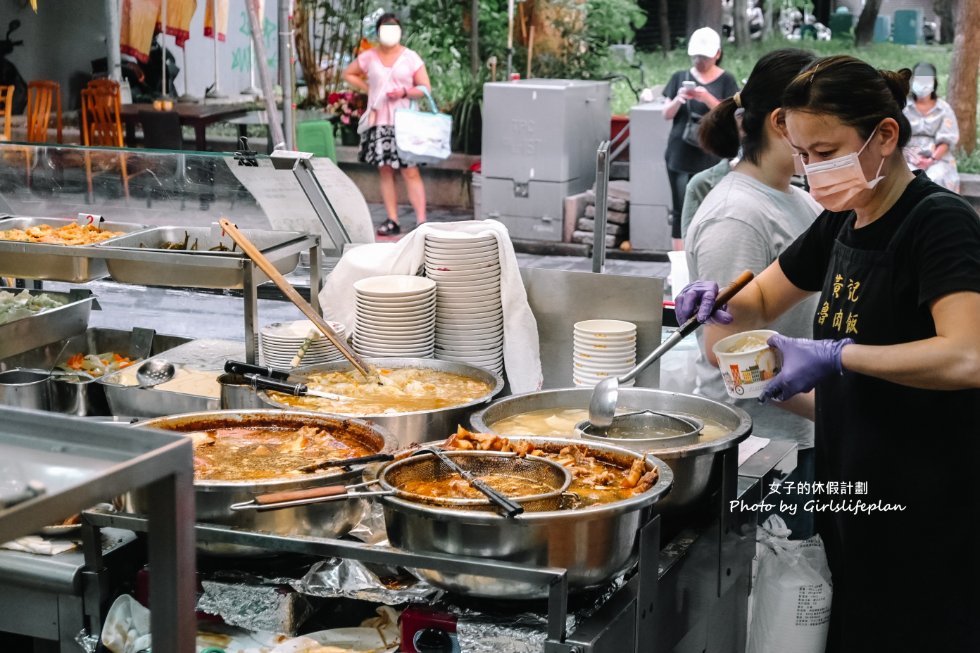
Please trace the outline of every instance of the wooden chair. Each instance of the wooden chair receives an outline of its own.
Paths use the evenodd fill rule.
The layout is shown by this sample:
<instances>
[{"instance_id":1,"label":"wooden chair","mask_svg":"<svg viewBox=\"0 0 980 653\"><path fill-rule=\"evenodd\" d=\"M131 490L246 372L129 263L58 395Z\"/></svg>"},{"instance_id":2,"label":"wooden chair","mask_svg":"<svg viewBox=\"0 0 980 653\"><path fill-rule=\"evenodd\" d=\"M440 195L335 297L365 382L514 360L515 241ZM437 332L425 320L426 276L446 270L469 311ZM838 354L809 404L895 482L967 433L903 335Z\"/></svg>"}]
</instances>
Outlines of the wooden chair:
<instances>
[{"instance_id":1,"label":"wooden chair","mask_svg":"<svg viewBox=\"0 0 980 653\"><path fill-rule=\"evenodd\" d=\"M10 141L12 137L12 118L13 96L15 88L12 84L8 86L0 86L0 117L3 121L2 126L2 132L0 132L0 141Z\"/></svg>"},{"instance_id":2,"label":"wooden chair","mask_svg":"<svg viewBox=\"0 0 980 653\"><path fill-rule=\"evenodd\" d=\"M91 147L106 147L123 148L124 139L120 111L120 99L117 86L116 93L102 88L86 88L81 93L82 139L83 145ZM125 153L119 152L119 160L125 197L129 198L129 178ZM93 195L93 183L91 167L91 152L86 152L85 157L89 197Z\"/></svg>"},{"instance_id":3,"label":"wooden chair","mask_svg":"<svg viewBox=\"0 0 980 653\"><path fill-rule=\"evenodd\" d=\"M28 83L28 96L26 112L27 122L27 142L44 143L48 142L48 133L50 129L52 106L55 110L56 140L59 144L63 142L62 125L62 107L60 86L57 82L42 80L36 80Z\"/></svg>"},{"instance_id":4,"label":"wooden chair","mask_svg":"<svg viewBox=\"0 0 980 653\"><path fill-rule=\"evenodd\" d=\"M95 78L88 81L86 88L90 89L103 90L113 93L119 94L120 85L117 81L107 78Z\"/></svg>"}]
</instances>

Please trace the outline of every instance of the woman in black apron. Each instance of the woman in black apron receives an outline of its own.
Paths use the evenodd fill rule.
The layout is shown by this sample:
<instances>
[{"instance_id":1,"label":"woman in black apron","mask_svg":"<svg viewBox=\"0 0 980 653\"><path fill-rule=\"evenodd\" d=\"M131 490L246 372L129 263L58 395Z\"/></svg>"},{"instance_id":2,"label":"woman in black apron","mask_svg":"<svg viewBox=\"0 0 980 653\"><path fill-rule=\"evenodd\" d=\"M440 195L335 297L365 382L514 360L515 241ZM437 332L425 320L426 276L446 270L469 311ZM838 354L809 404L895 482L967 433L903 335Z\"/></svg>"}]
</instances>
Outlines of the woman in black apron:
<instances>
[{"instance_id":1,"label":"woman in black apron","mask_svg":"<svg viewBox=\"0 0 980 653\"><path fill-rule=\"evenodd\" d=\"M711 311L718 285L701 281L691 284L677 300L679 321L697 312L702 321L732 322L725 328L734 333L763 326L811 293L820 292L812 340L774 337L769 341L783 356L783 369L770 383L763 398L782 400L815 389L816 477L821 486L812 509L826 545L833 579L834 597L828 651L980 651L980 549L973 534L980 511L980 486L974 481L980 461L980 218L966 202L906 167L902 151L911 131L902 113L911 71L881 72L853 57L835 56L816 61L789 85L783 99L786 137L798 153L813 197L827 209L806 232L722 311Z\"/></svg>"}]
</instances>

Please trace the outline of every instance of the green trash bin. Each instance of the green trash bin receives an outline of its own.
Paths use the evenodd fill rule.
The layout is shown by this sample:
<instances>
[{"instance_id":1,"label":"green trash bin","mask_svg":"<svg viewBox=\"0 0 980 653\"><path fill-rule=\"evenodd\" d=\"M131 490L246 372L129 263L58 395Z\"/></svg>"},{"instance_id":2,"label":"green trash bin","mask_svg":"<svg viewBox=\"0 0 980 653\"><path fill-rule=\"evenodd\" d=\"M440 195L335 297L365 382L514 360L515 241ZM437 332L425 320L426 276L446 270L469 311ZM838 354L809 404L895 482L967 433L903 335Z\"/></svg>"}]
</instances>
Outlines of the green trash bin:
<instances>
[{"instance_id":1,"label":"green trash bin","mask_svg":"<svg viewBox=\"0 0 980 653\"><path fill-rule=\"evenodd\" d=\"M922 11L918 9L907 9L894 11L894 22L893 41L897 44L914 45L919 42L922 31Z\"/></svg>"},{"instance_id":2,"label":"green trash bin","mask_svg":"<svg viewBox=\"0 0 980 653\"><path fill-rule=\"evenodd\" d=\"M299 123L296 127L297 139L297 147L298 151L310 152L319 157L330 158L335 164L337 160L332 122L324 121L312 121Z\"/></svg>"},{"instance_id":3,"label":"green trash bin","mask_svg":"<svg viewBox=\"0 0 980 653\"><path fill-rule=\"evenodd\" d=\"M829 27L832 34L832 38L837 39L845 39L853 37L853 28L855 21L854 15L849 13L835 13L830 16L828 28Z\"/></svg>"}]
</instances>

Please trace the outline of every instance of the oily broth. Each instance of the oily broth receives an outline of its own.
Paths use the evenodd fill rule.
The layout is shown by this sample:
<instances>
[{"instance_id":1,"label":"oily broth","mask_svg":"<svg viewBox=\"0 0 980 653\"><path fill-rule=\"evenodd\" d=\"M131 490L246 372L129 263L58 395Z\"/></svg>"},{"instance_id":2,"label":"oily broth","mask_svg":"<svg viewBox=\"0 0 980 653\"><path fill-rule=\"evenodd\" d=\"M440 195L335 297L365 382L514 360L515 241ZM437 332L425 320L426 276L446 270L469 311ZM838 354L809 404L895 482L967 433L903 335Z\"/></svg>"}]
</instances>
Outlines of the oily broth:
<instances>
[{"instance_id":1,"label":"oily broth","mask_svg":"<svg viewBox=\"0 0 980 653\"><path fill-rule=\"evenodd\" d=\"M286 427L235 427L186 432L194 441L195 480L226 481L263 480L296 475L298 469L318 460L341 460L377 453L357 438L346 433L307 426L298 429Z\"/></svg>"},{"instance_id":2,"label":"oily broth","mask_svg":"<svg viewBox=\"0 0 980 653\"><path fill-rule=\"evenodd\" d=\"M440 409L465 404L488 395L492 389L491 384L458 374L422 368L378 369L385 380L384 384L368 382L356 371L311 373L305 381L310 389L328 392L351 398L353 401L335 400L309 396L301 397L269 391L270 397L279 403L308 410L354 416L390 414Z\"/></svg>"},{"instance_id":3,"label":"oily broth","mask_svg":"<svg viewBox=\"0 0 980 653\"><path fill-rule=\"evenodd\" d=\"M530 411L502 419L489 425L490 430L497 434L509 436L562 437L579 437L575 431L575 424L588 420L588 409L564 408L549 408ZM719 439L731 431L718 422L704 417L690 415L705 424L697 442L707 442ZM676 412L683 418L687 414Z\"/></svg>"},{"instance_id":4,"label":"oily broth","mask_svg":"<svg viewBox=\"0 0 980 653\"><path fill-rule=\"evenodd\" d=\"M439 479L408 481L400 485L399 489L410 494L431 498L483 499L484 495L472 486L456 472ZM475 477L504 496L518 498L551 492L555 489L543 482L519 476L504 474L484 474Z\"/></svg>"}]
</instances>

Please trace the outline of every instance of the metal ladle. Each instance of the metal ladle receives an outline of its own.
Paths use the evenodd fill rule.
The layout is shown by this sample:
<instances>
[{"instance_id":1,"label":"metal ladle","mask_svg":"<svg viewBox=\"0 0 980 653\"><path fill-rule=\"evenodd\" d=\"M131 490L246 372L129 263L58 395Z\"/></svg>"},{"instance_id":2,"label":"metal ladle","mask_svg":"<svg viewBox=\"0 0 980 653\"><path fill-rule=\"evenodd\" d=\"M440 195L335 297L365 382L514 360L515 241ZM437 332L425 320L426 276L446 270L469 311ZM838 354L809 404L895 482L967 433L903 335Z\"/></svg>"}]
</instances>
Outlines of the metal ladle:
<instances>
[{"instance_id":1,"label":"metal ladle","mask_svg":"<svg viewBox=\"0 0 980 653\"><path fill-rule=\"evenodd\" d=\"M136 377L141 388L149 388L168 381L174 377L175 373L175 366L168 361L161 359L149 359L140 365L137 370Z\"/></svg>"},{"instance_id":2,"label":"metal ladle","mask_svg":"<svg viewBox=\"0 0 980 653\"><path fill-rule=\"evenodd\" d=\"M589 408L589 421L592 426L600 430L608 428L612 424L618 401L618 392L620 383L626 383L633 379L641 372L675 346L684 338L701 326L694 314L666 340L631 370L622 376L605 378L595 386ZM714 304L714 310L724 305L752 280L755 275L747 269L729 285L720 292Z\"/></svg>"}]
</instances>

